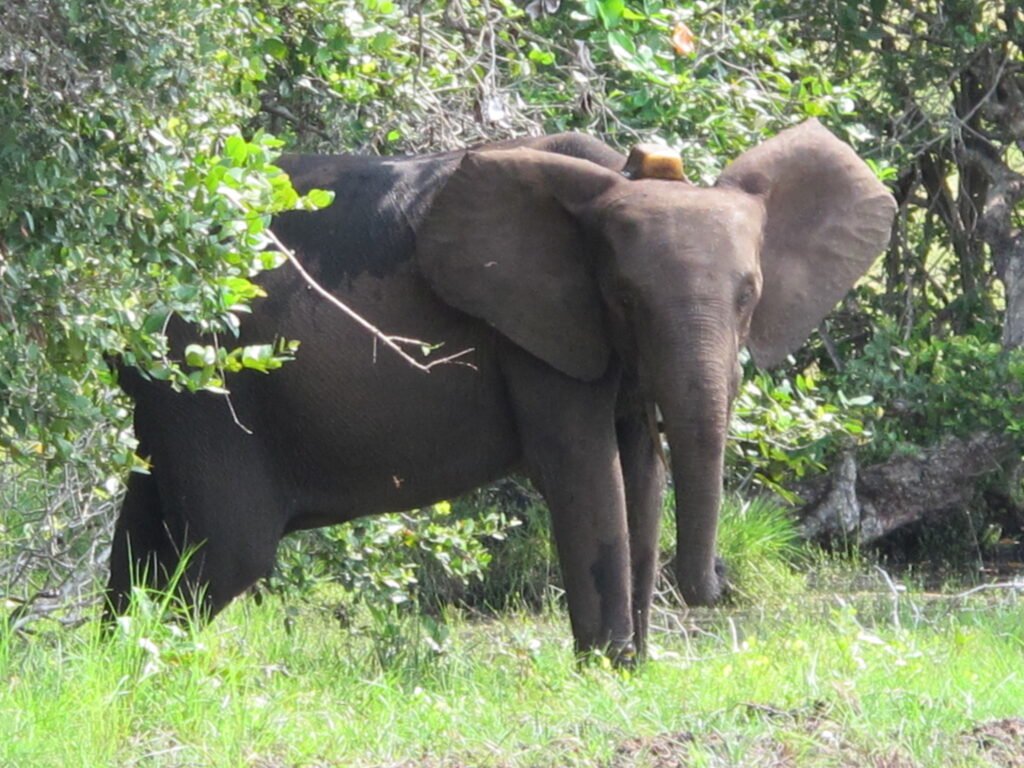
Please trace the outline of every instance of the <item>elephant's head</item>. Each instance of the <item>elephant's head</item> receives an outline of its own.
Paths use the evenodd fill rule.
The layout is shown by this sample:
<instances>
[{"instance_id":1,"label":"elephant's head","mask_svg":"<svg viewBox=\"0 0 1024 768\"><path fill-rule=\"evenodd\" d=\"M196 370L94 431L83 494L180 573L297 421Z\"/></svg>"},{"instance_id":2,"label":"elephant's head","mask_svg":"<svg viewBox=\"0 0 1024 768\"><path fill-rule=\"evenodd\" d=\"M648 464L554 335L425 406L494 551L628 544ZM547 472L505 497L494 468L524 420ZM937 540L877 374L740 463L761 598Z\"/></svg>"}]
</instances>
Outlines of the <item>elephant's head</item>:
<instances>
[{"instance_id":1,"label":"elephant's head","mask_svg":"<svg viewBox=\"0 0 1024 768\"><path fill-rule=\"evenodd\" d=\"M637 370L641 384L661 408L670 447L677 500L677 574L682 595L691 604L714 603L720 590L714 567L714 545L721 494L724 447L731 401L739 381L738 351L746 343L759 365L777 364L796 348L875 259L888 240L895 202L855 153L814 120L783 132L732 162L712 189L677 181L628 177L584 160L522 148L468 154L436 200L417 236L420 266L437 292L455 307L485 320L516 343L568 376L591 381L604 375L612 353Z\"/></svg>"}]
</instances>

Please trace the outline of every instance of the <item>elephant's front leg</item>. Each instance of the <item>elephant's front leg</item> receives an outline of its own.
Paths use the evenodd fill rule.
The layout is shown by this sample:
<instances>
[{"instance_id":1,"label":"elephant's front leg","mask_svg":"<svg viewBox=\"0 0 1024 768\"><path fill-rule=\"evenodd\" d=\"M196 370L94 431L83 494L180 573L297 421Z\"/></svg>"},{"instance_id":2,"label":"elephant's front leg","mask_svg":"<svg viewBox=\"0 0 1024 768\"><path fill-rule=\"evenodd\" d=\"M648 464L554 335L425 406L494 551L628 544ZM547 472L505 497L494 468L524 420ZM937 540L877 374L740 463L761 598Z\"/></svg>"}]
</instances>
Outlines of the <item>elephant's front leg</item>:
<instances>
[{"instance_id":1,"label":"elephant's front leg","mask_svg":"<svg viewBox=\"0 0 1024 768\"><path fill-rule=\"evenodd\" d=\"M625 486L630 544L632 579L632 607L637 655L641 658L645 657L651 603L658 567L658 545L666 471L655 440L660 440L655 424L649 424L643 413L634 413L620 421L618 428L619 449Z\"/></svg>"},{"instance_id":2,"label":"elephant's front leg","mask_svg":"<svg viewBox=\"0 0 1024 768\"><path fill-rule=\"evenodd\" d=\"M629 541L625 507L625 495L615 430L614 409L617 375L592 384L569 378L524 353L515 351L503 363L514 407L528 473L549 504L577 651L582 654L595 650L608 652L615 663L631 663L634 657Z\"/></svg>"}]
</instances>

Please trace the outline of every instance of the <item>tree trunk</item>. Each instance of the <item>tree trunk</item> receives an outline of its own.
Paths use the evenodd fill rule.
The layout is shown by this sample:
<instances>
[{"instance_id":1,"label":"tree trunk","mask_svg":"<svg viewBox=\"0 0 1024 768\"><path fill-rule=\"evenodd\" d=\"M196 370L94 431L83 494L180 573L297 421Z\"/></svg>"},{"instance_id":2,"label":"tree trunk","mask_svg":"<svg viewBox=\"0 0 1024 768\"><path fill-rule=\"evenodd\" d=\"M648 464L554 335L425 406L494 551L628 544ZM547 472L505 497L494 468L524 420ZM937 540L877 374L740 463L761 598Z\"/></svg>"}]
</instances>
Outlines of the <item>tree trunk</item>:
<instances>
[{"instance_id":1,"label":"tree trunk","mask_svg":"<svg viewBox=\"0 0 1024 768\"><path fill-rule=\"evenodd\" d=\"M883 463L867 467L858 467L852 453L843 454L838 464L828 476L816 479L795 489L805 502L798 515L805 538L827 544L849 541L865 544L876 541L898 529L913 523L929 521L939 524L965 509L977 491L979 478L986 474L1011 468L1021 460L1012 438L981 432L967 438L952 437L913 456L893 456Z\"/></svg>"}]
</instances>

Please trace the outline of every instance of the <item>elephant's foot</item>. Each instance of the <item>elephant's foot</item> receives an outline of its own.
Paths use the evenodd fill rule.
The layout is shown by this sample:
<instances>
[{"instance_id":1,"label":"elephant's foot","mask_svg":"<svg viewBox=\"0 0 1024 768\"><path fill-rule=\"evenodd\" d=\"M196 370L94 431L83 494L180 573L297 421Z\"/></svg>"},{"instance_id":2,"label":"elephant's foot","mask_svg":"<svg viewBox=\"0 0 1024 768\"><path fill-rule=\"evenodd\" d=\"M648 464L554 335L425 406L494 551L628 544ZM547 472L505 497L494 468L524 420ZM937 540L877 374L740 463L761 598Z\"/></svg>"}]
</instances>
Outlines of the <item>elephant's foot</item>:
<instances>
[{"instance_id":1,"label":"elephant's foot","mask_svg":"<svg viewBox=\"0 0 1024 768\"><path fill-rule=\"evenodd\" d=\"M714 570L718 585L719 592L718 597L717 604L727 603L731 601L734 595L734 590L729 577L729 569L727 563L720 557L716 555L714 561Z\"/></svg>"},{"instance_id":2,"label":"elephant's foot","mask_svg":"<svg viewBox=\"0 0 1024 768\"><path fill-rule=\"evenodd\" d=\"M610 659L613 667L617 669L626 669L631 670L636 667L639 659L636 648L632 640L628 641L611 644L605 652Z\"/></svg>"},{"instance_id":3,"label":"elephant's foot","mask_svg":"<svg viewBox=\"0 0 1024 768\"><path fill-rule=\"evenodd\" d=\"M725 561L719 557L715 556L711 567L698 574L685 573L680 569L677 573L677 587L686 605L690 607L713 607L728 601L734 593L728 578L728 569Z\"/></svg>"},{"instance_id":4,"label":"elephant's foot","mask_svg":"<svg viewBox=\"0 0 1024 768\"><path fill-rule=\"evenodd\" d=\"M601 664L609 662L613 668L630 670L635 669L640 660L634 643L631 639L623 641L613 641L600 648L577 649L577 662L581 667L591 663Z\"/></svg>"}]
</instances>

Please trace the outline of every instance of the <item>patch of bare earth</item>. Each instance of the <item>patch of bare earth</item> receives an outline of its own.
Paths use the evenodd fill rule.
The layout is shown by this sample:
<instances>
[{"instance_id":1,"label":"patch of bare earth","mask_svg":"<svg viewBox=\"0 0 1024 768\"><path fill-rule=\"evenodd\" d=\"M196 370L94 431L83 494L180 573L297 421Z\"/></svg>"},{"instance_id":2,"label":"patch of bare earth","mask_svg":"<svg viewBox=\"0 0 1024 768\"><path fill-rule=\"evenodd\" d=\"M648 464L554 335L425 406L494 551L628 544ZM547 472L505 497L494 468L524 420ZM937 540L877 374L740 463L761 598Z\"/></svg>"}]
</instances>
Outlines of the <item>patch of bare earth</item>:
<instances>
[{"instance_id":1,"label":"patch of bare earth","mask_svg":"<svg viewBox=\"0 0 1024 768\"><path fill-rule=\"evenodd\" d=\"M778 710L760 705L748 705L751 716L770 721L773 734L746 737L712 732L698 735L688 731L663 733L648 737L632 737L621 743L610 761L600 768L777 768L806 768L810 766L827 766L831 768L916 768L920 766L895 747L879 746L872 750L845 739L842 724L828 717L826 705L796 710ZM1024 718L1008 718L979 724L954 738L950 758L959 757L980 768L1024 768ZM476 768L482 761L451 756L426 755L394 763L381 763L376 768ZM251 768L299 768L294 763L255 759ZM340 768L336 762L301 764L321 768ZM506 764L486 761L487 766L501 766ZM515 760L511 765L527 765Z\"/></svg>"},{"instance_id":2,"label":"patch of bare earth","mask_svg":"<svg viewBox=\"0 0 1024 768\"><path fill-rule=\"evenodd\" d=\"M773 734L746 738L718 733L697 736L690 732L666 733L648 737L634 737L623 742L606 768L687 768L697 765L708 768L723 768L737 766L745 768L800 768L811 765L825 765L837 768L914 768L917 764L895 747L881 747L870 750L845 738L841 724L814 710L780 711L758 705L750 708L773 723ZM1024 718L1006 718L980 724L961 734L953 750L980 768L1024 768Z\"/></svg>"},{"instance_id":3,"label":"patch of bare earth","mask_svg":"<svg viewBox=\"0 0 1024 768\"><path fill-rule=\"evenodd\" d=\"M841 725L827 716L826 708L817 706L799 710L779 710L761 705L748 705L750 716L771 722L772 734L746 737L714 732L698 736L689 732L661 734L646 738L632 738L622 743L607 768L686 768L697 765L708 768L723 768L737 766L745 768L802 768L809 765L826 765L838 768L913 768L913 763L894 750L869 751L850 742L843 735Z\"/></svg>"},{"instance_id":4,"label":"patch of bare earth","mask_svg":"<svg viewBox=\"0 0 1024 768\"><path fill-rule=\"evenodd\" d=\"M1024 718L1008 718L986 722L976 726L962 736L968 748L973 748L980 757L988 761L989 765L1001 768L1024 768Z\"/></svg>"}]
</instances>

